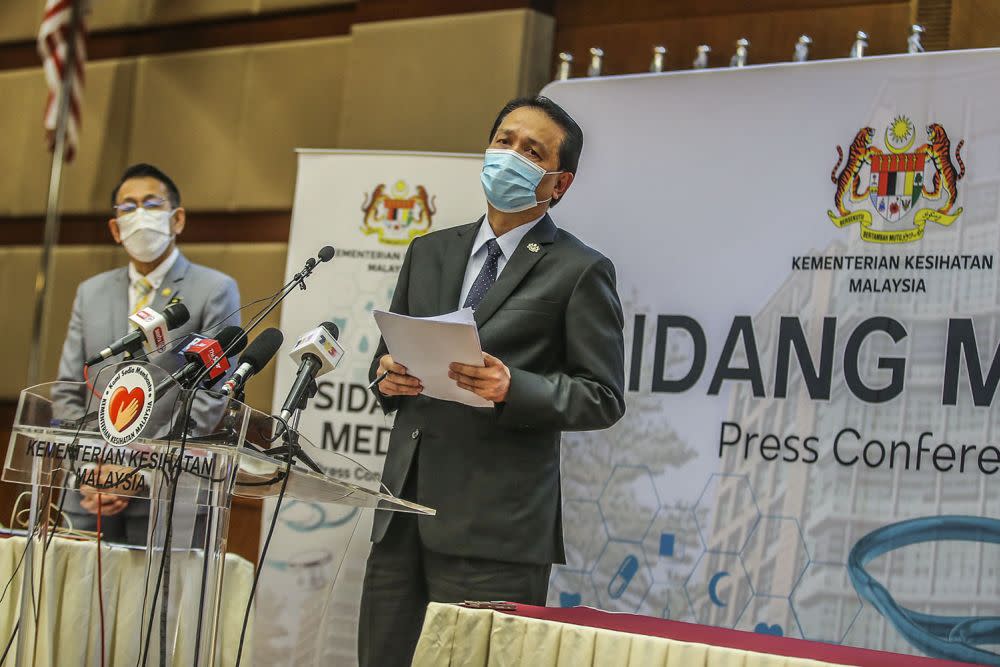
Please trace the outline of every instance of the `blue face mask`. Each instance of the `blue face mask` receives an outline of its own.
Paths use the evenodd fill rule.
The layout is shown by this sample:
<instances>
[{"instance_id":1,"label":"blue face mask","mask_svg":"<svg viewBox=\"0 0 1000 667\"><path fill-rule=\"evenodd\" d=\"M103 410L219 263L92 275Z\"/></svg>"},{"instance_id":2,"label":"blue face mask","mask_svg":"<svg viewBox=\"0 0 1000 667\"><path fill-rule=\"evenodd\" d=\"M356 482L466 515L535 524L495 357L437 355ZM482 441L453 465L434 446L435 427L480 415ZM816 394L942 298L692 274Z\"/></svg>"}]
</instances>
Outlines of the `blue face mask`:
<instances>
[{"instance_id":1,"label":"blue face mask","mask_svg":"<svg viewBox=\"0 0 1000 667\"><path fill-rule=\"evenodd\" d=\"M546 175L560 172L548 172L513 150L505 149L488 149L485 153L485 160L481 176L481 181L488 201L498 211L512 213L526 210L551 200L537 201L535 192L542 178Z\"/></svg>"}]
</instances>

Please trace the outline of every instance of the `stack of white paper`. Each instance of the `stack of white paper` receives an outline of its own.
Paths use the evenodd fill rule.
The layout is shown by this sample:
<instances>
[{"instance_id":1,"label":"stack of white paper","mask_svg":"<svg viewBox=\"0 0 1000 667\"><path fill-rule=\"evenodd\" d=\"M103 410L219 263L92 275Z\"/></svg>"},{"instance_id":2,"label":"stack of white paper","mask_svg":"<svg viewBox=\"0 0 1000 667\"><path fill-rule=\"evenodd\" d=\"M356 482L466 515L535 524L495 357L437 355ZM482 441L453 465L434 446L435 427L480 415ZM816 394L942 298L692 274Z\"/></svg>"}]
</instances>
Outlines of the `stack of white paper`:
<instances>
[{"instance_id":1,"label":"stack of white paper","mask_svg":"<svg viewBox=\"0 0 1000 667\"><path fill-rule=\"evenodd\" d=\"M492 407L493 403L468 390L459 387L448 375L450 363L455 362L482 367L484 363L478 332L471 307L448 314L425 318L411 317L378 310L374 311L375 320L394 360L407 368L409 374L421 380L423 387L423 394L435 398L458 402L475 407Z\"/></svg>"}]
</instances>

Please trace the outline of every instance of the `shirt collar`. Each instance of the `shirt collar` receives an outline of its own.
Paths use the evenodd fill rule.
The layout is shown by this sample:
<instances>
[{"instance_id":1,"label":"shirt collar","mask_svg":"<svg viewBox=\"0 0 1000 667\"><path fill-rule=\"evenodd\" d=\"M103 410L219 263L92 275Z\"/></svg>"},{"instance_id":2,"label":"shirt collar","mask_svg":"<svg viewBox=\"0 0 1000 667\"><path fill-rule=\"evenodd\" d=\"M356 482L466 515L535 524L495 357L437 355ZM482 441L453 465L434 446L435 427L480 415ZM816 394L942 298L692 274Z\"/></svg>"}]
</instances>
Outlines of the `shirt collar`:
<instances>
[{"instance_id":1,"label":"shirt collar","mask_svg":"<svg viewBox=\"0 0 1000 667\"><path fill-rule=\"evenodd\" d=\"M531 222L520 225L497 238L486 216L484 217L473 245L471 256L475 256L486 244L491 239L496 239L506 260L509 260L526 234L546 215L544 214Z\"/></svg>"},{"instance_id":2,"label":"shirt collar","mask_svg":"<svg viewBox=\"0 0 1000 667\"><path fill-rule=\"evenodd\" d=\"M158 289L166 276L175 263L179 256L179 249L175 246L170 255L152 271L144 276L150 283L154 289ZM128 266L129 284L133 285L143 277L135 267L134 263L130 262Z\"/></svg>"}]
</instances>

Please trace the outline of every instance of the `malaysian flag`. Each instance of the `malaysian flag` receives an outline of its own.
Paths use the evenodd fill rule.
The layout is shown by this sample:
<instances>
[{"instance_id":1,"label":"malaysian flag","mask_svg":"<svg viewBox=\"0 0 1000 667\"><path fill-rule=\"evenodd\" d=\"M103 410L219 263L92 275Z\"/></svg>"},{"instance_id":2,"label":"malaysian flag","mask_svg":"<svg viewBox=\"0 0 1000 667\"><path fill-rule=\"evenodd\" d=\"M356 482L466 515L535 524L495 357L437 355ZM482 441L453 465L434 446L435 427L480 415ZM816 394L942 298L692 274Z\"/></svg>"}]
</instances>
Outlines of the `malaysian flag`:
<instances>
[{"instance_id":1,"label":"malaysian flag","mask_svg":"<svg viewBox=\"0 0 1000 667\"><path fill-rule=\"evenodd\" d=\"M73 31L73 2L79 5L79 29L75 36L75 60L70 87L69 116L67 120L66 150L65 160L72 161L78 142L78 135L81 122L81 109L86 55L84 39L86 32L83 20L83 14L87 0L47 0L45 11L39 32L37 45L42 61L49 92L44 118L44 126L49 137L50 151L53 147L64 71L69 54L69 39Z\"/></svg>"}]
</instances>

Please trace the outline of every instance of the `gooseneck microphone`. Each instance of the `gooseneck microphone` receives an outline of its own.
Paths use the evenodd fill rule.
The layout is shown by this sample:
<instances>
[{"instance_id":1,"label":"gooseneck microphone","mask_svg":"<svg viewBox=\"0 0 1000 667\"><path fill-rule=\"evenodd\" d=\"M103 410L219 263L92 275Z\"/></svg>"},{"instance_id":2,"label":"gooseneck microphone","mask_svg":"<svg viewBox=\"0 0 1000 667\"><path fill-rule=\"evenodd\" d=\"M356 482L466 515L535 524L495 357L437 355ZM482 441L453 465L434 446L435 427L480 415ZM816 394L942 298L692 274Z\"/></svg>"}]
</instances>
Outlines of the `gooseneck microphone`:
<instances>
[{"instance_id":1,"label":"gooseneck microphone","mask_svg":"<svg viewBox=\"0 0 1000 667\"><path fill-rule=\"evenodd\" d=\"M308 332L299 338L289 355L294 360L300 362L296 378L284 402L280 415L281 419L287 422L291 416L299 407L302 400L306 395L312 382L319 376L331 371L337 366L344 355L344 351L337 340L339 333L337 326L331 322L323 322L320 326Z\"/></svg>"},{"instance_id":2,"label":"gooseneck microphone","mask_svg":"<svg viewBox=\"0 0 1000 667\"><path fill-rule=\"evenodd\" d=\"M220 390L221 394L228 396L240 394L249 378L258 373L266 366L275 355L283 342L283 335L279 329L271 327L265 330L251 342L241 357L236 371Z\"/></svg>"},{"instance_id":3,"label":"gooseneck microphone","mask_svg":"<svg viewBox=\"0 0 1000 667\"><path fill-rule=\"evenodd\" d=\"M133 331L111 344L86 361L86 366L92 366L111 357L125 352L134 353L141 347L145 347L149 352L159 351L167 343L166 331L182 326L190 319L190 314L183 302L168 305L161 314L150 308L143 308L128 318Z\"/></svg>"}]
</instances>

